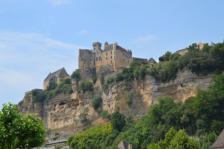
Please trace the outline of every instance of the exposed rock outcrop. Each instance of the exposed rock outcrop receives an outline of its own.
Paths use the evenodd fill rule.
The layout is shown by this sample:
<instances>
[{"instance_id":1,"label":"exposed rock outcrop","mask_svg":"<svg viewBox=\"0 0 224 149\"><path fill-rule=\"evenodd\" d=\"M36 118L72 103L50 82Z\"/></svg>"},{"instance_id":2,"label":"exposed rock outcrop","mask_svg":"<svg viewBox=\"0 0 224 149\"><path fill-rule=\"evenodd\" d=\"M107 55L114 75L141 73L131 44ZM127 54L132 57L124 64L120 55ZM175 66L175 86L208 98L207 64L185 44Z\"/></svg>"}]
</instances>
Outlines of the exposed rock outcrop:
<instances>
[{"instance_id":1,"label":"exposed rock outcrop","mask_svg":"<svg viewBox=\"0 0 224 149\"><path fill-rule=\"evenodd\" d=\"M198 76L186 70L178 73L176 79L166 83L162 83L157 81L151 76L146 76L144 80L138 81L137 80L130 82L122 82L111 84L107 90L103 90L99 80L96 83L94 87L94 91L90 91L83 93L79 93L75 90L72 94L60 94L53 98L42 102L34 102L30 92L26 93L26 94L22 102L19 103L20 112L28 114L29 113L34 113L43 119L46 123L46 128L51 132L55 132L59 133L66 138L67 136L81 131L85 126L82 122L82 116L84 115L87 120L94 125L104 121L100 116L99 111L95 110L92 106L92 101L94 97L101 96L102 100L102 110L106 110L110 113L114 112L118 107L121 112L127 116L131 116L135 118L139 118L147 114L149 109L151 105L158 102L159 97L171 97L178 101L183 101L189 97L195 95L198 89L204 90L208 88L212 83L212 74L204 76ZM73 89L77 89L76 88L74 83Z\"/></svg>"}]
</instances>

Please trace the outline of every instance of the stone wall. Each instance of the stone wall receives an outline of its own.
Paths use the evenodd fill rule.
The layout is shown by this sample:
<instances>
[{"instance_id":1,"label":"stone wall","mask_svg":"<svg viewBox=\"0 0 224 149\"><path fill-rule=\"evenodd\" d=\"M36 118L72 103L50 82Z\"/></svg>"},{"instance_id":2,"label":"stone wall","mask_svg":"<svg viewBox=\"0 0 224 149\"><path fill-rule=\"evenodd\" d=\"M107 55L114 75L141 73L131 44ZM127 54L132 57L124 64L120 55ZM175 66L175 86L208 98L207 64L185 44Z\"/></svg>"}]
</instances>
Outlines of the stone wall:
<instances>
[{"instance_id":1,"label":"stone wall","mask_svg":"<svg viewBox=\"0 0 224 149\"><path fill-rule=\"evenodd\" d=\"M80 49L79 52L79 68L81 72L85 72L85 70L91 69L95 68L95 54L90 50L84 50Z\"/></svg>"},{"instance_id":2,"label":"stone wall","mask_svg":"<svg viewBox=\"0 0 224 149\"><path fill-rule=\"evenodd\" d=\"M95 68L97 72L100 68L108 65L112 66L112 71L116 71L121 68L127 68L130 64L132 60L132 55L131 51L127 51L127 50L117 45L117 43L111 44L105 43L105 46L103 51L101 48L101 44L97 42L95 43L93 43L93 50L84 50L80 49L79 52L79 70L80 68L81 72L85 72L85 70L91 69Z\"/></svg>"}]
</instances>

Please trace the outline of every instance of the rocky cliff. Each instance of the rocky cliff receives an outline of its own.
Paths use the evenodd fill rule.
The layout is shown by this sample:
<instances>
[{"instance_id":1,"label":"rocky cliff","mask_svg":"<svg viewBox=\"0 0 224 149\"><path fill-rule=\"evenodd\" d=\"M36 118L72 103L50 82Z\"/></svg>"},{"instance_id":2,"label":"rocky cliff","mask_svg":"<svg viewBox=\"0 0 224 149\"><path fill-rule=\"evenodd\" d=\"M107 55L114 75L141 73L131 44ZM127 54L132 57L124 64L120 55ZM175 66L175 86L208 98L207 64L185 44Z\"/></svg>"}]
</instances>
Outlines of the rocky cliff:
<instances>
[{"instance_id":1,"label":"rocky cliff","mask_svg":"<svg viewBox=\"0 0 224 149\"><path fill-rule=\"evenodd\" d=\"M212 74L204 76L199 76L194 74L189 71L185 70L178 73L176 79L165 83L158 82L151 76L146 76L144 80L139 81L125 82L126 81L111 84L107 89L103 89L100 79L95 83L93 91L90 91L78 93L74 82L73 87L73 94L60 94L50 99L46 100L42 102L35 102L32 100L32 96L30 92L26 93L24 98L18 105L21 112L26 114L31 113L35 113L45 121L46 128L51 132L54 132L54 135L50 137L53 139L57 139L57 134L65 137L80 131L87 125L82 122L82 118L88 120L88 124L96 125L97 124L106 121L105 119L101 118L99 110L105 110L112 114L117 108L121 111L120 112L126 115L137 119L145 115L148 111L151 105L157 103L160 97L173 97L177 101L183 101L189 97L195 95L197 90L199 89L203 90L208 88L208 87L212 82ZM92 100L99 95L102 99L102 105L101 109L95 110L92 106Z\"/></svg>"}]
</instances>

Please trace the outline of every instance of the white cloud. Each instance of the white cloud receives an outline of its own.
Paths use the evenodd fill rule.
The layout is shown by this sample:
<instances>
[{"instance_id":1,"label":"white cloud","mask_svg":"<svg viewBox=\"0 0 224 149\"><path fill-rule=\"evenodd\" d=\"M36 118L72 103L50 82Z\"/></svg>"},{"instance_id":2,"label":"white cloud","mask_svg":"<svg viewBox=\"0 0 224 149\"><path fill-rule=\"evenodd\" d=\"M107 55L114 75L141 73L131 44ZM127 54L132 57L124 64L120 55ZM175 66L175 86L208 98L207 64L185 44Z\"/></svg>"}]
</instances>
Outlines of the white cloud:
<instances>
[{"instance_id":1,"label":"white cloud","mask_svg":"<svg viewBox=\"0 0 224 149\"><path fill-rule=\"evenodd\" d=\"M134 41L134 43L144 43L152 40L156 38L152 35L150 34L148 35L136 38Z\"/></svg>"},{"instance_id":2,"label":"white cloud","mask_svg":"<svg viewBox=\"0 0 224 149\"><path fill-rule=\"evenodd\" d=\"M50 3L56 6L65 5L63 4L67 4L71 1L69 0L49 0Z\"/></svg>"},{"instance_id":3,"label":"white cloud","mask_svg":"<svg viewBox=\"0 0 224 149\"><path fill-rule=\"evenodd\" d=\"M80 36L81 35L84 35L88 33L88 30L83 30L79 31Z\"/></svg>"},{"instance_id":4,"label":"white cloud","mask_svg":"<svg viewBox=\"0 0 224 149\"><path fill-rule=\"evenodd\" d=\"M16 101L19 101L26 91L30 90L34 88L42 88L43 81L50 71L52 72L64 66L69 73L70 73L76 69L78 65L78 49L83 47L53 39L40 34L32 33L5 32L0 32L0 99L16 99ZM2 103L0 100L0 106Z\"/></svg>"}]
</instances>

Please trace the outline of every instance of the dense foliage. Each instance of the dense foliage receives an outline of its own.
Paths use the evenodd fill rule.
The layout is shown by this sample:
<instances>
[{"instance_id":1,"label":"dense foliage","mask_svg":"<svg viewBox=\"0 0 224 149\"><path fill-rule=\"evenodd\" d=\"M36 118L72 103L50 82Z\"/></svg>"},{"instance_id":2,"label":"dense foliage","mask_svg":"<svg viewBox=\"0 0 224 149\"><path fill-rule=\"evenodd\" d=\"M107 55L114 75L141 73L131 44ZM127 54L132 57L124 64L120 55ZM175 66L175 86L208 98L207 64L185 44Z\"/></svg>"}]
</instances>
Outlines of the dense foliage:
<instances>
[{"instance_id":1,"label":"dense foliage","mask_svg":"<svg viewBox=\"0 0 224 149\"><path fill-rule=\"evenodd\" d=\"M79 71L77 70L73 72L71 76L72 79L76 80L76 82L79 82L81 80L81 76Z\"/></svg>"},{"instance_id":2,"label":"dense foliage","mask_svg":"<svg viewBox=\"0 0 224 149\"><path fill-rule=\"evenodd\" d=\"M125 120L123 116L114 116L119 114L114 113L111 117L111 121L113 124L113 119L117 122L121 123L123 120L122 127L116 127L116 125L113 126L111 131L108 135L113 137L105 137L108 139L106 141L101 139L101 135L97 137L88 136L87 134L93 134L92 129L85 130L85 142L98 142L98 140L103 141L98 144L93 144L99 148L103 148L98 146L103 144L109 146L116 147L118 143L122 140L124 140L132 144L134 149L144 149L148 148L153 149L157 149L160 145L164 145L164 142L171 149L175 148L179 148L188 149L188 148L195 149L201 148L202 149L207 149L215 140L217 136L221 131L224 127L224 110L222 106L224 103L224 74L221 74L214 77L214 84L206 91L198 91L197 95L188 99L183 103L179 102L174 102L172 98L168 98L160 99L158 104L154 105L150 108L149 114L144 117L140 120L135 123ZM76 140L81 140L80 135L76 135L68 142L73 149L72 142ZM82 149L89 149L87 146ZM189 136L195 136L190 138Z\"/></svg>"},{"instance_id":3,"label":"dense foliage","mask_svg":"<svg viewBox=\"0 0 224 149\"><path fill-rule=\"evenodd\" d=\"M111 119L111 121L113 128L119 131L121 131L126 124L125 116L117 111L116 112L112 114Z\"/></svg>"},{"instance_id":4,"label":"dense foliage","mask_svg":"<svg viewBox=\"0 0 224 149\"><path fill-rule=\"evenodd\" d=\"M0 112L0 149L4 149L27 148L31 148L40 146L45 140L45 134L46 132L42 122L39 118L29 115L24 116L26 115L19 114L18 107L17 109L16 105L10 104L4 104L2 109Z\"/></svg>"},{"instance_id":5,"label":"dense foliage","mask_svg":"<svg viewBox=\"0 0 224 149\"><path fill-rule=\"evenodd\" d=\"M101 106L102 102L102 98L100 97L95 97L92 101L92 105L95 110L96 110Z\"/></svg>"},{"instance_id":6,"label":"dense foliage","mask_svg":"<svg viewBox=\"0 0 224 149\"><path fill-rule=\"evenodd\" d=\"M213 72L219 72L224 70L224 58L223 60L224 52L224 42L222 43L218 43L213 46L210 46L207 44L204 45L203 49L200 50L197 44L193 44L187 48L188 52L185 54L181 56L180 54L167 52L167 53L158 59L161 61L150 70L150 74L154 76L157 80L163 81L167 81L175 78L178 71L183 69L186 68L197 74L207 74Z\"/></svg>"},{"instance_id":7,"label":"dense foliage","mask_svg":"<svg viewBox=\"0 0 224 149\"><path fill-rule=\"evenodd\" d=\"M117 136L118 132L114 130L110 122L105 124L101 124L91 128L81 133L74 136L72 136L68 138L68 142L69 146L73 149L105 149L112 144L113 139Z\"/></svg>"},{"instance_id":8,"label":"dense foliage","mask_svg":"<svg viewBox=\"0 0 224 149\"><path fill-rule=\"evenodd\" d=\"M93 89L93 83L87 80L83 80L85 81L80 82L78 86L78 90L77 88L78 92L82 92L80 91L84 92L89 91L93 91L94 87Z\"/></svg>"},{"instance_id":9,"label":"dense foliage","mask_svg":"<svg viewBox=\"0 0 224 149\"><path fill-rule=\"evenodd\" d=\"M166 134L164 139L159 141L158 143L153 143L148 145L147 149L199 149L200 147L200 145L198 141L193 138L190 138L186 133L184 130L179 130L178 132L173 128L171 128Z\"/></svg>"},{"instance_id":10,"label":"dense foliage","mask_svg":"<svg viewBox=\"0 0 224 149\"><path fill-rule=\"evenodd\" d=\"M108 79L106 83L104 84L104 88L107 89L109 85L115 82L126 81L140 80L144 79L146 74L149 73L149 65L145 63L142 63L137 61L133 61L130 65L130 67L125 69L115 77Z\"/></svg>"},{"instance_id":11,"label":"dense foliage","mask_svg":"<svg viewBox=\"0 0 224 149\"><path fill-rule=\"evenodd\" d=\"M71 94L73 92L72 87L71 79L69 78L68 78L64 80L61 80L59 84L57 85L55 81L50 81L49 85L47 89L47 90L36 89L32 90L32 99L37 102L43 102L43 101L51 98L56 96L57 95L61 93L67 94Z\"/></svg>"}]
</instances>

